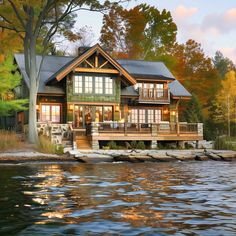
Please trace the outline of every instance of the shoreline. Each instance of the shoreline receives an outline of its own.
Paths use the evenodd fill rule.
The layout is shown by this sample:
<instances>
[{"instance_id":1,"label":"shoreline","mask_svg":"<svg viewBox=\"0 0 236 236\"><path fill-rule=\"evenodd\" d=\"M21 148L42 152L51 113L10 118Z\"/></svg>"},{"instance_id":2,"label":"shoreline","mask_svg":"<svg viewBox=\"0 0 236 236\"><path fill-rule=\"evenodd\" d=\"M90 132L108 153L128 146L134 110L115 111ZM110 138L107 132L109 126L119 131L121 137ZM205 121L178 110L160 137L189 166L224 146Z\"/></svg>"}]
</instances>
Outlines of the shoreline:
<instances>
[{"instance_id":1,"label":"shoreline","mask_svg":"<svg viewBox=\"0 0 236 236\"><path fill-rule=\"evenodd\" d=\"M65 149L65 153L63 155L49 154L41 153L36 151L30 150L17 150L6 152L0 153L0 163L7 164L14 164L32 162L65 162L86 163L90 164L101 163L108 162L106 163L119 162L142 163L145 162L174 162L178 161L182 162L191 161L232 161L230 162L236 161L236 151L225 150L201 149L188 149L178 150L174 149L160 150L77 150Z\"/></svg>"}]
</instances>

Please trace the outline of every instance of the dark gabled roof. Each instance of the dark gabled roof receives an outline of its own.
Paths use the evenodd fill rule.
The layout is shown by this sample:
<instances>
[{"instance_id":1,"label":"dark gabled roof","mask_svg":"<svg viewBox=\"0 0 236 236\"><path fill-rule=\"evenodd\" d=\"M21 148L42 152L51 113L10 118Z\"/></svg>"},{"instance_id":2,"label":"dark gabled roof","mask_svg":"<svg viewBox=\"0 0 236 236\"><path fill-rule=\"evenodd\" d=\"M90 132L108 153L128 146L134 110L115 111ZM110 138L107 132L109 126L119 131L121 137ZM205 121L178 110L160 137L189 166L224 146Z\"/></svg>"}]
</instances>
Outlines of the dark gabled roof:
<instances>
[{"instance_id":1,"label":"dark gabled roof","mask_svg":"<svg viewBox=\"0 0 236 236\"><path fill-rule=\"evenodd\" d=\"M178 80L174 80L173 82L169 83L169 87L171 95L174 97L191 97L191 95L185 88Z\"/></svg>"},{"instance_id":2,"label":"dark gabled roof","mask_svg":"<svg viewBox=\"0 0 236 236\"><path fill-rule=\"evenodd\" d=\"M40 76L40 81L39 86L38 93L55 94L64 94L64 92L62 88L57 86L46 86L45 83L52 75L63 67L68 63L74 59L74 57L54 56L45 56L43 64L41 69ZM29 87L29 79L26 73L25 68L24 55L22 54L15 54L15 59L17 63L19 69L28 87ZM37 56L37 63L38 67L41 59L41 56Z\"/></svg>"},{"instance_id":3,"label":"dark gabled roof","mask_svg":"<svg viewBox=\"0 0 236 236\"><path fill-rule=\"evenodd\" d=\"M191 97L191 95L183 86L179 81L175 80L173 82L169 83L169 87L172 97L174 97L181 98L179 97L186 98ZM129 87L124 88L121 90L121 94L122 96L137 97L138 95L138 93L133 86L131 86Z\"/></svg>"},{"instance_id":4,"label":"dark gabled roof","mask_svg":"<svg viewBox=\"0 0 236 236\"><path fill-rule=\"evenodd\" d=\"M121 60L117 60L119 64L126 69L130 74L136 77L156 78L167 80L174 80L175 78L172 74L167 68L164 63L160 62L147 61L139 60L129 60L123 59Z\"/></svg>"}]
</instances>

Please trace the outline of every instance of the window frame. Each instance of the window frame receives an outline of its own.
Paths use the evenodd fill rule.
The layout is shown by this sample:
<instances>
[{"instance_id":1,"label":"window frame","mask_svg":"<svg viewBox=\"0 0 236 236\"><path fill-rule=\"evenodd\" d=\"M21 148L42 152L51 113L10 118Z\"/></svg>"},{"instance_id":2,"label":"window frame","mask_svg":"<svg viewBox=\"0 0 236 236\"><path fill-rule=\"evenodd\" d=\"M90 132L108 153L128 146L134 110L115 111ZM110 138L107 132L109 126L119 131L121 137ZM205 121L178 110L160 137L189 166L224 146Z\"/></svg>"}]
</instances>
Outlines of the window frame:
<instances>
[{"instance_id":1,"label":"window frame","mask_svg":"<svg viewBox=\"0 0 236 236\"><path fill-rule=\"evenodd\" d=\"M45 122L58 123L56 124L61 123L62 113L62 104L60 103L40 103L40 122ZM53 106L58 107L59 107L59 117L58 115L59 121L52 121L52 108ZM43 120L43 106L49 106L49 120Z\"/></svg>"}]
</instances>

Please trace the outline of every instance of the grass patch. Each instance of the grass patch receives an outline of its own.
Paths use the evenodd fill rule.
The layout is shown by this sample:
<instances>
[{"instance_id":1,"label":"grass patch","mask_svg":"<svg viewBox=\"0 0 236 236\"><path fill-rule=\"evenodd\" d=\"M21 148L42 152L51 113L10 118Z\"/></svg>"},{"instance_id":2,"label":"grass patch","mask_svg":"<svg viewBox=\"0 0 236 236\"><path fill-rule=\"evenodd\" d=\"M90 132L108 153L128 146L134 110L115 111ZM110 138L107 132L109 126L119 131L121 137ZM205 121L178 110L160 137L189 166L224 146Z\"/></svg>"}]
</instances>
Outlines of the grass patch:
<instances>
[{"instance_id":1,"label":"grass patch","mask_svg":"<svg viewBox=\"0 0 236 236\"><path fill-rule=\"evenodd\" d=\"M225 136L220 136L222 137L217 137L214 144L214 148L217 150L232 150L236 151L236 138L234 137L230 138Z\"/></svg>"},{"instance_id":2,"label":"grass patch","mask_svg":"<svg viewBox=\"0 0 236 236\"><path fill-rule=\"evenodd\" d=\"M40 152L50 154L55 154L62 155L63 153L63 149L64 149L62 145L57 145L53 144L49 138L42 135L40 136L39 137L39 143L37 147L37 150Z\"/></svg>"},{"instance_id":3,"label":"grass patch","mask_svg":"<svg viewBox=\"0 0 236 236\"><path fill-rule=\"evenodd\" d=\"M11 150L17 148L19 148L21 145L20 141L18 137L15 132L3 130L0 130L0 151L5 151L11 149Z\"/></svg>"}]
</instances>

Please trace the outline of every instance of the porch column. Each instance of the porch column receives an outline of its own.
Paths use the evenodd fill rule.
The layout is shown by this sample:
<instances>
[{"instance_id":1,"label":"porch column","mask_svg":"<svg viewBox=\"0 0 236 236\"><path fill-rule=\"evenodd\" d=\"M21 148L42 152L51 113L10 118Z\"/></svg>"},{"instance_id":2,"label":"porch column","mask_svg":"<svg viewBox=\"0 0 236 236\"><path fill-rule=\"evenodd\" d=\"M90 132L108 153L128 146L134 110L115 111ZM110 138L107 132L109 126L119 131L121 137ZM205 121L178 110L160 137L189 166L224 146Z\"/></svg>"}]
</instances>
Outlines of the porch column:
<instances>
[{"instance_id":1,"label":"porch column","mask_svg":"<svg viewBox=\"0 0 236 236\"><path fill-rule=\"evenodd\" d=\"M151 149L156 149L158 144L157 140L152 140L151 143Z\"/></svg>"},{"instance_id":2,"label":"porch column","mask_svg":"<svg viewBox=\"0 0 236 236\"><path fill-rule=\"evenodd\" d=\"M99 136L98 125L96 122L92 122L91 125L91 143L92 149L99 149L99 141L96 139L94 138L97 136Z\"/></svg>"}]
</instances>

